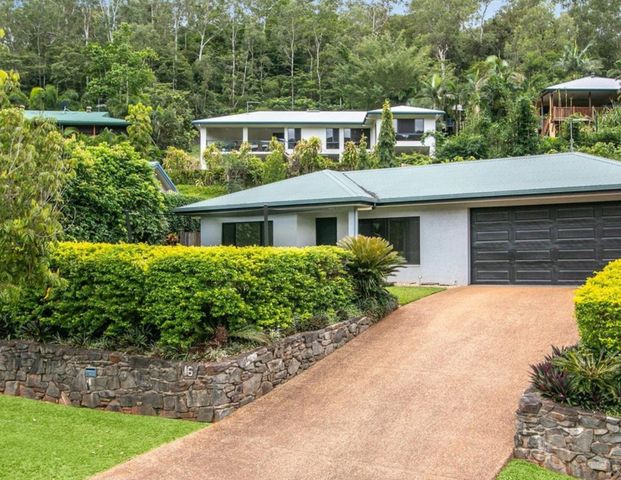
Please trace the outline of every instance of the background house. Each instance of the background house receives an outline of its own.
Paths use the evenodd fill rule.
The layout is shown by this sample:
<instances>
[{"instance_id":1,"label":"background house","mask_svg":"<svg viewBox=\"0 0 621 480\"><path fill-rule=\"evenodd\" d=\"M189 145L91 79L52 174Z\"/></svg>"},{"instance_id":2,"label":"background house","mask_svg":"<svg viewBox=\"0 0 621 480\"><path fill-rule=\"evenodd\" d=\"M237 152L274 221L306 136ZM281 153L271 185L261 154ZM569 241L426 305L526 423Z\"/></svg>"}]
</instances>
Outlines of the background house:
<instances>
[{"instance_id":1,"label":"background house","mask_svg":"<svg viewBox=\"0 0 621 480\"><path fill-rule=\"evenodd\" d=\"M201 245L231 244L239 246L264 243L279 246L302 246L335 243L344 236L361 234L385 237L407 259L407 266L397 274L396 280L411 283L467 284L472 283L529 284L578 284L610 260L621 257L621 163L580 153L558 154L346 172L324 170L181 207L176 213L201 216Z\"/></svg>"},{"instance_id":2,"label":"background house","mask_svg":"<svg viewBox=\"0 0 621 480\"><path fill-rule=\"evenodd\" d=\"M586 121L595 121L598 113L620 102L621 81L617 79L591 76L578 79L550 86L543 91L538 104L542 119L542 135L555 137L559 131L560 124L572 115L579 114L583 116Z\"/></svg>"},{"instance_id":3,"label":"background house","mask_svg":"<svg viewBox=\"0 0 621 480\"><path fill-rule=\"evenodd\" d=\"M203 156L205 150L210 144L215 144L224 151L236 149L244 142L248 142L255 153L259 155L269 153L269 141L274 137L283 142L287 151L291 152L299 140L318 136L322 144L321 154L328 157L339 158L347 141L359 142L362 135L366 136L368 148L373 149L379 135L381 120L381 109L369 111L259 111L197 120L193 122L200 132L200 149L201 167L205 168ZM445 113L443 111L409 106L397 106L392 108L396 133L396 153L419 151L433 155L436 140L431 136L423 138L425 133L435 132L437 120Z\"/></svg>"},{"instance_id":4,"label":"background house","mask_svg":"<svg viewBox=\"0 0 621 480\"><path fill-rule=\"evenodd\" d=\"M111 117L108 112L77 111L63 110L59 111L45 110L24 110L24 118L31 119L39 117L52 120L62 129L66 127L71 127L85 134L96 135L105 129L117 132L124 132L128 124L127 120Z\"/></svg>"}]
</instances>

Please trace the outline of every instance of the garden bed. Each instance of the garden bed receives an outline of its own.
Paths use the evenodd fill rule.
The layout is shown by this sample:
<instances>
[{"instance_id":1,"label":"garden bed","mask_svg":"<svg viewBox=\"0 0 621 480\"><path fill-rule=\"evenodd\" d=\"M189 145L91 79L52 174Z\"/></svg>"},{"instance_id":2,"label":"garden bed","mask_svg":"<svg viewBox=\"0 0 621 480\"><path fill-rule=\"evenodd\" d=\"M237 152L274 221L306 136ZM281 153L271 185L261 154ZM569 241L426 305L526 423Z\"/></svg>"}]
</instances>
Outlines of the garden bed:
<instances>
[{"instance_id":1,"label":"garden bed","mask_svg":"<svg viewBox=\"0 0 621 480\"><path fill-rule=\"evenodd\" d=\"M0 393L65 404L130 413L189 419L207 422L218 421L240 407L253 401L306 369L367 329L373 323L369 317L363 316L335 324L319 330L292 335L270 345L218 362L198 362L176 361L102 350L73 348L67 346L26 341L0 341Z\"/></svg>"}]
</instances>

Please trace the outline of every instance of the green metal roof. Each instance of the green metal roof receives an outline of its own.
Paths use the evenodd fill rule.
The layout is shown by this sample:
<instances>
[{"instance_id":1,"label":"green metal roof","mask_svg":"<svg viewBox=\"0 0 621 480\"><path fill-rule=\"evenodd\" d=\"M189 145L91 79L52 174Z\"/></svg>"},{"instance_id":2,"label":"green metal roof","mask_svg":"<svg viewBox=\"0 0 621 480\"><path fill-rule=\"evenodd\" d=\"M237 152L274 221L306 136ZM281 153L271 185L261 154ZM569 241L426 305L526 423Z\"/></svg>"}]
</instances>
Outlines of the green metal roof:
<instances>
[{"instance_id":1,"label":"green metal roof","mask_svg":"<svg viewBox=\"0 0 621 480\"><path fill-rule=\"evenodd\" d=\"M59 125L66 126L93 126L124 127L128 125L127 121L109 116L109 112L95 112L73 111L66 110L62 111L54 111L48 110L44 111L34 110L24 110L24 115L25 119L42 118L53 120Z\"/></svg>"},{"instance_id":2,"label":"green metal roof","mask_svg":"<svg viewBox=\"0 0 621 480\"><path fill-rule=\"evenodd\" d=\"M590 76L589 76L549 86L544 89L544 92L569 91L584 91L617 92L621 90L621 81L617 79L613 78Z\"/></svg>"},{"instance_id":3,"label":"green metal roof","mask_svg":"<svg viewBox=\"0 0 621 480\"><path fill-rule=\"evenodd\" d=\"M272 207L300 207L310 205L362 204L381 205L451 201L522 196L615 191L621 193L621 162L576 152L541 155L382 169L340 172L326 170L230 194L178 208L177 213L211 213L260 208L265 205Z\"/></svg>"}]
</instances>

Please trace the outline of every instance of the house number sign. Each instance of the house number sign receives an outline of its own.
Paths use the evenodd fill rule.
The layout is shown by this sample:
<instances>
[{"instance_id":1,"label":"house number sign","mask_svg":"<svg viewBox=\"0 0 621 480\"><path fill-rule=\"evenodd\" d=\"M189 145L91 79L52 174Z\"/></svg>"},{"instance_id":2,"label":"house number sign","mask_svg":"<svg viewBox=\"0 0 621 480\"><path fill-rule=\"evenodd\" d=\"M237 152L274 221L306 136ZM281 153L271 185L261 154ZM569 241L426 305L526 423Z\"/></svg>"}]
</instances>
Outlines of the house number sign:
<instances>
[{"instance_id":1,"label":"house number sign","mask_svg":"<svg viewBox=\"0 0 621 480\"><path fill-rule=\"evenodd\" d=\"M189 364L183 366L183 376L187 378L196 378L198 374L198 365Z\"/></svg>"}]
</instances>

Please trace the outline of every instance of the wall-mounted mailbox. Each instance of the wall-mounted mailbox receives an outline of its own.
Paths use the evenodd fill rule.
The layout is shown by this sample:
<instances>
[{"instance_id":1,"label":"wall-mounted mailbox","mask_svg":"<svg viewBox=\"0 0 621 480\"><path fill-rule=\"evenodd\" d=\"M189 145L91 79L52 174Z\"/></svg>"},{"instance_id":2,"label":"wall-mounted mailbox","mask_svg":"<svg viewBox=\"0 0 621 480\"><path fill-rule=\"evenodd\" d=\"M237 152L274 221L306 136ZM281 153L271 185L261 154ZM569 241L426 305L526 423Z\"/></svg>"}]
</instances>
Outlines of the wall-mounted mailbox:
<instances>
[{"instance_id":1,"label":"wall-mounted mailbox","mask_svg":"<svg viewBox=\"0 0 621 480\"><path fill-rule=\"evenodd\" d=\"M94 367L89 367L85 368L85 377L88 378L95 378L97 375L97 369Z\"/></svg>"}]
</instances>

